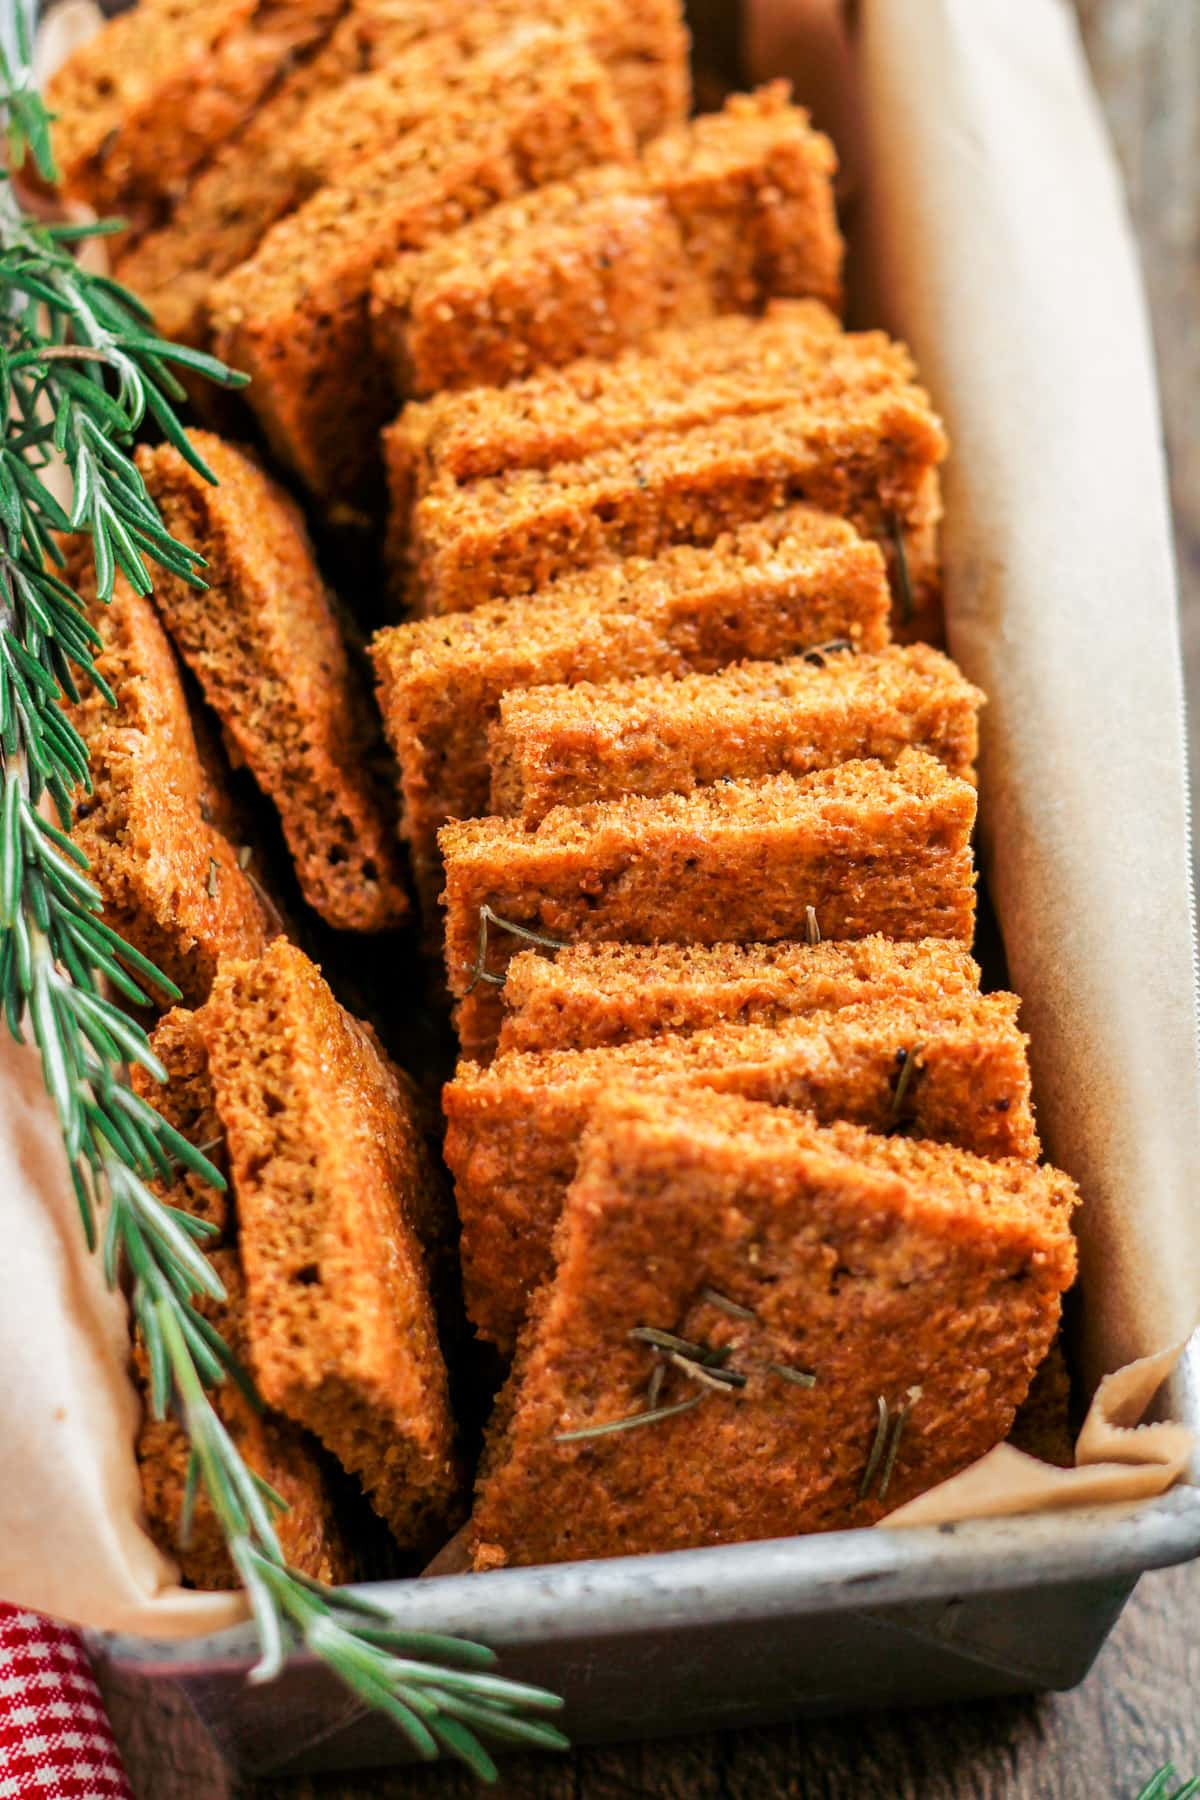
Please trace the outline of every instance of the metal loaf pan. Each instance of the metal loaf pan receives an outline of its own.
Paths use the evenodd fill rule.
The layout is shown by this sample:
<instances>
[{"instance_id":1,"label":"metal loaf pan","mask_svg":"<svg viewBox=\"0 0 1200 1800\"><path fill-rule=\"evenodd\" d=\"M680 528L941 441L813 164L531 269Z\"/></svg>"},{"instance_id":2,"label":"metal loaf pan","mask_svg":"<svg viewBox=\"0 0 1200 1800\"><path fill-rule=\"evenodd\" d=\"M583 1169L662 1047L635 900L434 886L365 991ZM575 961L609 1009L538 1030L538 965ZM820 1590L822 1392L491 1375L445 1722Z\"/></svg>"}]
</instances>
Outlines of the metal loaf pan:
<instances>
[{"instance_id":1,"label":"metal loaf pan","mask_svg":"<svg viewBox=\"0 0 1200 1800\"><path fill-rule=\"evenodd\" d=\"M566 1728L580 1744L760 1723L803 1715L1069 1688L1085 1676L1142 1572L1200 1556L1200 1470L1189 1482L1123 1516L1091 1509L896 1531L880 1528L652 1556L366 1586L408 1628L455 1632L492 1644L507 1675L551 1686L567 1700ZM296 1659L271 1686L249 1687L244 1678L255 1654L252 1632L245 1628L170 1646L127 1637L96 1637L93 1652L143 1679L179 1683L229 1760L244 1774L377 1765L407 1759L395 1728L357 1705L312 1659ZM1164 1393L1165 1410L1200 1433L1200 1333Z\"/></svg>"}]
</instances>

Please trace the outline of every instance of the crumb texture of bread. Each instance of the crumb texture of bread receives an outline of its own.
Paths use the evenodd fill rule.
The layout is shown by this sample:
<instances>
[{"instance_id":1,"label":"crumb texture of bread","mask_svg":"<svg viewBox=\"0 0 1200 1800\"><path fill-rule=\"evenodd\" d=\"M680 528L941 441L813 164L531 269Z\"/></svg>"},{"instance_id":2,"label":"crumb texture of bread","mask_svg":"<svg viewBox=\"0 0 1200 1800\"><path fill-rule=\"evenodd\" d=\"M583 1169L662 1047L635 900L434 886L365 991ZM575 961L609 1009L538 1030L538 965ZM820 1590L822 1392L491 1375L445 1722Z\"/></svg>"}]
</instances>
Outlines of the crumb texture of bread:
<instances>
[{"instance_id":1,"label":"crumb texture of bread","mask_svg":"<svg viewBox=\"0 0 1200 1800\"><path fill-rule=\"evenodd\" d=\"M865 1526L958 1472L1003 1439L1052 1340L1077 1262L1069 1219L1077 1197L1067 1176L1021 1163L989 1163L941 1146L876 1137L848 1125L823 1129L797 1114L723 1098L696 1110L684 1096L612 1095L593 1115L558 1237L556 1271L531 1316L480 1479L471 1529L476 1568L557 1562ZM674 1332L744 1378L744 1385L713 1392L668 1363L658 1388L658 1406L694 1405L640 1428L585 1436L643 1411L658 1352L633 1334L648 1327ZM895 1457L870 1467L882 1397L895 1443ZM813 1377L809 1386L780 1376L780 1368Z\"/></svg>"},{"instance_id":2,"label":"crumb texture of bread","mask_svg":"<svg viewBox=\"0 0 1200 1800\"><path fill-rule=\"evenodd\" d=\"M229 1379L213 1391L213 1404L244 1463L280 1494L288 1508L274 1520L282 1552L289 1565L312 1578L335 1584L352 1578L355 1566L336 1519L318 1451L303 1432L273 1414L259 1412ZM201 1484L186 1545L180 1542L190 1449L184 1427L172 1416L157 1420L150 1411L148 1358L140 1341L135 1345L134 1366L145 1409L135 1449L147 1524L162 1552L176 1560L185 1583L196 1589L225 1589L239 1585L222 1531ZM202 1315L218 1330L240 1360L246 1358L245 1289L236 1252L229 1248L208 1252L228 1297L219 1302L204 1296L198 1303Z\"/></svg>"},{"instance_id":3,"label":"crumb texture of bread","mask_svg":"<svg viewBox=\"0 0 1200 1800\"><path fill-rule=\"evenodd\" d=\"M516 820L488 818L446 824L438 835L445 868L445 957L449 991L461 1000L476 977L482 909L562 943L605 941L704 943L805 939L813 912L822 937L838 940L879 934L909 941L932 936L971 942L974 919L975 877L970 842L976 807L975 790L922 751L904 750L894 766L855 760L802 777L783 775L698 788L688 795L638 796L552 811L533 829ZM511 933L492 929L487 937L487 973L501 976L511 955L523 946ZM494 1038L503 1012L499 995L476 984L470 999Z\"/></svg>"},{"instance_id":4,"label":"crumb texture of bread","mask_svg":"<svg viewBox=\"0 0 1200 1800\"><path fill-rule=\"evenodd\" d=\"M617 100L639 140L651 138L685 122L691 106L689 39L680 0L546 0L534 9L528 0L490 0L487 8L469 0L356 0L351 13L361 67L369 72L311 109L298 155L308 166L331 171L376 149L405 122L403 104L397 111L392 95L409 84L410 54L438 38L443 64L451 41L458 54L477 54L536 19L544 28L579 32L596 58L604 65Z\"/></svg>"},{"instance_id":5,"label":"crumb texture of bread","mask_svg":"<svg viewBox=\"0 0 1200 1800\"><path fill-rule=\"evenodd\" d=\"M665 325L696 322L712 312L711 296L686 259L678 225L663 199L643 191L636 175L616 166L587 172L572 183L554 184L492 209L432 246L381 270L372 284L372 340L398 395L430 396L444 389L503 384L580 356L610 356Z\"/></svg>"},{"instance_id":6,"label":"crumb texture of bread","mask_svg":"<svg viewBox=\"0 0 1200 1800\"><path fill-rule=\"evenodd\" d=\"M873 936L850 942L688 945L578 944L551 955L534 950L518 953L508 964L503 995L505 1010L498 1045L499 1052L586 1049L652 1038L665 1033L684 1035L722 1024L772 1024L786 1017L888 998L966 995L979 989L980 971L964 944L937 938L908 943Z\"/></svg>"},{"instance_id":7,"label":"crumb texture of bread","mask_svg":"<svg viewBox=\"0 0 1200 1800\"><path fill-rule=\"evenodd\" d=\"M579 36L530 24L483 55L436 115L321 190L267 233L257 252L218 284L210 300L218 348L225 360L253 376L247 396L274 451L323 502L360 497L377 457L377 432L390 410L389 387L370 352L368 300L371 277L383 263L402 252L421 248L447 229L524 189L567 176L591 163L628 159L634 151L627 121L613 95L610 79Z\"/></svg>"},{"instance_id":8,"label":"crumb texture of bread","mask_svg":"<svg viewBox=\"0 0 1200 1800\"><path fill-rule=\"evenodd\" d=\"M163 571L156 579L156 600L172 637L245 764L277 810L305 899L331 925L346 930L379 931L401 923L409 909L387 793L372 775L368 760L378 729L369 694L356 678L298 508L245 452L205 432L192 432L191 443L219 479L210 486L171 445L138 451L138 465L171 533L206 557L205 590Z\"/></svg>"},{"instance_id":9,"label":"crumb texture of bread","mask_svg":"<svg viewBox=\"0 0 1200 1800\"><path fill-rule=\"evenodd\" d=\"M370 1034L340 1008L316 967L298 950L278 939L258 961L225 963L202 1021L237 1200L250 1358L264 1400L319 1439L360 1482L402 1548L427 1549L452 1527L459 1475L444 1363L438 1342L420 1229L429 1202L424 1145L410 1090L400 1083Z\"/></svg>"},{"instance_id":10,"label":"crumb texture of bread","mask_svg":"<svg viewBox=\"0 0 1200 1800\"><path fill-rule=\"evenodd\" d=\"M428 613L462 610L492 598L524 594L571 571L614 556L652 555L674 542L710 543L726 529L799 501L847 518L884 548L894 578L896 634L907 638L939 635L936 530L941 511L939 472L947 441L905 349L879 332L843 333L828 310L815 301L774 301L761 319L730 314L685 330L665 330L607 363L588 358L510 386L447 394L406 407L384 440L391 505L388 554L394 580ZM900 581L898 541L904 548L906 581Z\"/></svg>"},{"instance_id":11,"label":"crumb texture of bread","mask_svg":"<svg viewBox=\"0 0 1200 1800\"><path fill-rule=\"evenodd\" d=\"M784 773L799 776L858 757L893 762L906 747L932 753L955 775L974 782L981 695L940 652L918 643L858 656L850 646L780 661L741 663L714 675L636 677L625 681L540 687L504 696L489 735L492 812L536 824L556 805L574 806L631 794L684 793L715 782Z\"/></svg>"},{"instance_id":12,"label":"crumb texture of bread","mask_svg":"<svg viewBox=\"0 0 1200 1800\"><path fill-rule=\"evenodd\" d=\"M106 921L161 970L191 1005L206 999L221 955L254 955L266 945L268 916L254 886L239 863L238 848L223 834L222 758L209 765L201 754L175 657L152 604L117 573L111 602L103 605L97 597L93 564L76 539L66 549L65 577L86 605L88 618L101 637L96 669L116 697L114 707L94 685L84 683L80 699L64 708L88 749L93 792L76 797L71 835L89 859L90 875L104 900ZM164 997L148 988L155 1003Z\"/></svg>"},{"instance_id":13,"label":"crumb texture of bread","mask_svg":"<svg viewBox=\"0 0 1200 1800\"><path fill-rule=\"evenodd\" d=\"M503 204L419 252L385 267L373 280L372 337L399 394L428 396L449 388L501 385L581 357L609 357L666 325L690 325L716 312L759 310L772 297L809 295L838 307L842 246L833 203L833 150L777 83L755 94L733 96L720 114L702 116L652 144L638 166L601 168Z\"/></svg>"},{"instance_id":14,"label":"crumb texture of bread","mask_svg":"<svg viewBox=\"0 0 1200 1800\"><path fill-rule=\"evenodd\" d=\"M444 1092L446 1160L454 1176L467 1311L481 1334L507 1351L535 1290L548 1272L552 1236L574 1171L581 1133L598 1098L610 1087L703 1089L737 1095L812 1113L822 1121L848 1120L881 1132L902 1130L990 1157L1035 1160L1038 1153L1025 1037L1018 1028L1015 996L965 994L915 998L895 997L759 1024L723 1024L685 1036L669 1035L592 1049L500 1054L487 1066L464 1060Z\"/></svg>"},{"instance_id":15,"label":"crumb texture of bread","mask_svg":"<svg viewBox=\"0 0 1200 1800\"><path fill-rule=\"evenodd\" d=\"M315 96L340 87L360 66L352 14L309 54L294 64L239 131L224 139L180 193L166 218L153 224L118 256L114 275L149 308L162 335L199 347L209 346L209 297L216 281L253 255L267 230L305 198L291 157L296 134Z\"/></svg>"},{"instance_id":16,"label":"crumb texture of bread","mask_svg":"<svg viewBox=\"0 0 1200 1800\"><path fill-rule=\"evenodd\" d=\"M47 99L53 118L53 146L65 193L102 211L118 211L129 201L135 215L149 201L166 202L184 187L191 172L241 126L291 61L329 33L346 0L142 0L136 8L115 19L72 54L47 84Z\"/></svg>"},{"instance_id":17,"label":"crumb texture of bread","mask_svg":"<svg viewBox=\"0 0 1200 1800\"><path fill-rule=\"evenodd\" d=\"M371 645L385 730L400 771L401 816L426 919L433 919L442 881L436 835L446 820L477 818L488 811L490 779L487 733L504 695L547 683L602 682L625 676L711 671L744 657L773 660L839 638L868 653L887 643L889 598L883 555L840 519L795 506L742 527L706 549L678 545L653 558L611 563L570 575L529 597L383 629Z\"/></svg>"},{"instance_id":18,"label":"crumb texture of bread","mask_svg":"<svg viewBox=\"0 0 1200 1800\"><path fill-rule=\"evenodd\" d=\"M681 227L688 264L704 281L718 311L753 310L774 296L811 296L837 311L841 307L843 244L838 226L833 184L838 161L831 140L813 129L806 111L791 104L789 84L777 80L753 92L730 95L721 111L702 114L649 145L643 158L647 187L664 198Z\"/></svg>"}]
</instances>

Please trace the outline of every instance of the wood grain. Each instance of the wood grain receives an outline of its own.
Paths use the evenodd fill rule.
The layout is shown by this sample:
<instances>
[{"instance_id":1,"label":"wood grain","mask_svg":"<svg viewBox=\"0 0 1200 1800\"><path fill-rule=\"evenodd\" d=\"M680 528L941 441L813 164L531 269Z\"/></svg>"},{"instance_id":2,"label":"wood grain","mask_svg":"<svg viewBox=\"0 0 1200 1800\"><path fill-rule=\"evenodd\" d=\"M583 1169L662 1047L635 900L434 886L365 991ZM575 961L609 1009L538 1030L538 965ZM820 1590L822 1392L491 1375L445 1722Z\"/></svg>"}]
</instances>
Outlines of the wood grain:
<instances>
[{"instance_id":1,"label":"wood grain","mask_svg":"<svg viewBox=\"0 0 1200 1800\"><path fill-rule=\"evenodd\" d=\"M1087 1682L1072 1694L1035 1700L964 1706L583 1751L562 1759L507 1763L499 1793L531 1800L841 1800L851 1792L919 1800L1130 1800L1159 1762L1171 1758L1182 1773L1200 1772L1200 1723L1194 1701L1200 1689L1200 1566L1145 1577ZM1177 529L1189 693L1200 714L1200 131L1200 9L1195 0L1076 0L1088 53L1124 171L1143 257L1159 352ZM478 1791L452 1768L237 1785L226 1775L182 1696L121 1684L107 1695L139 1800L451 1800L462 1800ZM1192 725L1192 782L1200 780L1200 730Z\"/></svg>"}]
</instances>

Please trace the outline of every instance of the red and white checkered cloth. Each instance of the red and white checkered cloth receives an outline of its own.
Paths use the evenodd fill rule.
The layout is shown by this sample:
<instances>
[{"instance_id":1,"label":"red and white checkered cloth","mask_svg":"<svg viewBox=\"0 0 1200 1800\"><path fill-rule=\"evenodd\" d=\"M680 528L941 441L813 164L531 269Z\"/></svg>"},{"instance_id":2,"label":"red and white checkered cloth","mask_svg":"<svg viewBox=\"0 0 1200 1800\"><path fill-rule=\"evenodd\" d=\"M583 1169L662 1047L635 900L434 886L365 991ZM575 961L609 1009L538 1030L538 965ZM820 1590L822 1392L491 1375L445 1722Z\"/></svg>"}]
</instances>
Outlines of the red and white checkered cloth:
<instances>
[{"instance_id":1,"label":"red and white checkered cloth","mask_svg":"<svg viewBox=\"0 0 1200 1800\"><path fill-rule=\"evenodd\" d=\"M34 1614L0 1605L0 1800L134 1800L81 1638L75 1631Z\"/></svg>"}]
</instances>

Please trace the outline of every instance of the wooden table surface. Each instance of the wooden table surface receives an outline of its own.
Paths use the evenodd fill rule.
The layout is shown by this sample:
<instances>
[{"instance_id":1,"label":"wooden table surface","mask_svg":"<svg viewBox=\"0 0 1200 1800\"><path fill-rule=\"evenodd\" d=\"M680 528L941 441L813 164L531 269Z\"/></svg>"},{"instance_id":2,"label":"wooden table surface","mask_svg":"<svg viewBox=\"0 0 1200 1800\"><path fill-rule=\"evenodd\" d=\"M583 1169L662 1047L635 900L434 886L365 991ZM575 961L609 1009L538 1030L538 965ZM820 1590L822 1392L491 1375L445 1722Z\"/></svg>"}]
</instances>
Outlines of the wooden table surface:
<instances>
[{"instance_id":1,"label":"wooden table surface","mask_svg":"<svg viewBox=\"0 0 1200 1800\"><path fill-rule=\"evenodd\" d=\"M968 1705L580 1752L568 1757L507 1763L498 1793L533 1800L841 1800L858 1793L910 1800L1130 1800L1159 1762L1171 1758L1182 1773L1200 1772L1200 1565L1145 1577L1085 1685L1071 1694L1034 1700ZM1145 263L1159 351L1178 535L1185 653L1195 716L1200 719L1200 11L1200 0L1076 0L1093 69L1121 158ZM402 1795L437 1800L474 1794L474 1785L452 1768L237 1785L227 1776L183 1699L122 1686L107 1695L138 1800L393 1800ZM1200 729L1192 724L1192 782L1200 781Z\"/></svg>"}]
</instances>

